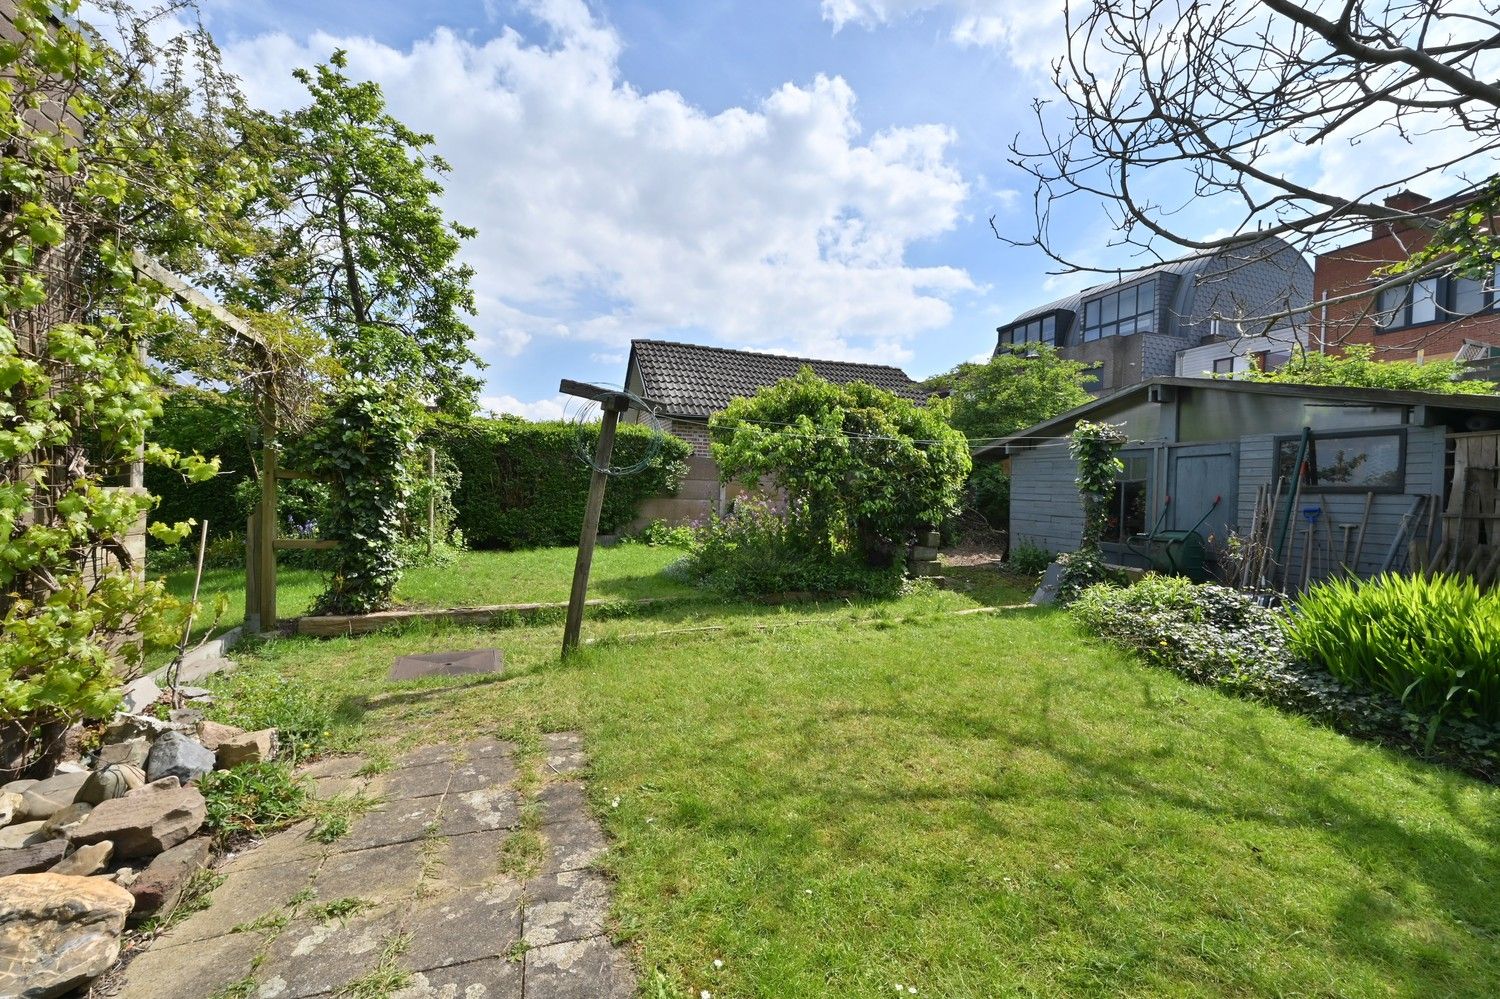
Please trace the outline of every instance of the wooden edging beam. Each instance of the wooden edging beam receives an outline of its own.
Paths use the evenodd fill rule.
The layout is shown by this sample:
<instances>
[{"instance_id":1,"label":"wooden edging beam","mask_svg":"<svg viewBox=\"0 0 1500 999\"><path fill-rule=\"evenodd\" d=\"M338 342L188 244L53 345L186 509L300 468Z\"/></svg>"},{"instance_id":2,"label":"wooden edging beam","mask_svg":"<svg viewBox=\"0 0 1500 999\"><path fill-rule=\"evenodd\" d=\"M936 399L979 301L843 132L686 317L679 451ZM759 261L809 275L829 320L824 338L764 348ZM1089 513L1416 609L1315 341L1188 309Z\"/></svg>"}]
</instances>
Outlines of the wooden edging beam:
<instances>
[{"instance_id":1,"label":"wooden edging beam","mask_svg":"<svg viewBox=\"0 0 1500 999\"><path fill-rule=\"evenodd\" d=\"M296 620L296 634L317 637L341 637L372 633L387 628L415 622L428 623L484 624L501 615L514 615L524 618L532 618L567 610L568 602L539 602L480 606L464 608L383 611L362 615L326 615L306 616ZM630 601L609 600L597 598L586 601L589 606L600 607L607 606L642 607L651 605L693 602L698 597L648 597Z\"/></svg>"}]
</instances>

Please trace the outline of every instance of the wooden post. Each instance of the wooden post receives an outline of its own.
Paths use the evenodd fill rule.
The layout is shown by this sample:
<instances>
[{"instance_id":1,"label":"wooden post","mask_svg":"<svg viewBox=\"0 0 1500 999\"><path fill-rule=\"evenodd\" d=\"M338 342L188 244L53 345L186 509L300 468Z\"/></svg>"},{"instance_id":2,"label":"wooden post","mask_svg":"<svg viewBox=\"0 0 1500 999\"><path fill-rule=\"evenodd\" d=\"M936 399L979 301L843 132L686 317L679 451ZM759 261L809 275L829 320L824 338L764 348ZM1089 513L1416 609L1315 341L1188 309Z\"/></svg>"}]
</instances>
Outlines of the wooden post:
<instances>
[{"instance_id":1,"label":"wooden post","mask_svg":"<svg viewBox=\"0 0 1500 999\"><path fill-rule=\"evenodd\" d=\"M247 633L257 633L261 632L259 610L260 606L258 573L259 549L258 534L260 518L260 508L258 503L247 518L245 542L246 581L244 626Z\"/></svg>"},{"instance_id":2,"label":"wooden post","mask_svg":"<svg viewBox=\"0 0 1500 999\"><path fill-rule=\"evenodd\" d=\"M628 407L628 399L614 395L600 400L603 412L597 449L590 484L567 613L563 643L564 656L576 649L579 643L582 619L592 560L608 476L604 469L609 468L619 415Z\"/></svg>"},{"instance_id":3,"label":"wooden post","mask_svg":"<svg viewBox=\"0 0 1500 999\"><path fill-rule=\"evenodd\" d=\"M262 453L262 496L258 511L260 518L256 534L256 567L260 629L266 632L273 631L277 626L276 592L277 586L277 572L275 544L279 531L277 504L279 463L275 447L266 447Z\"/></svg>"},{"instance_id":4,"label":"wooden post","mask_svg":"<svg viewBox=\"0 0 1500 999\"><path fill-rule=\"evenodd\" d=\"M427 514L427 555L432 556L434 549L436 504L435 503L437 470L436 453L435 448L428 447L428 470L429 480Z\"/></svg>"}]
</instances>

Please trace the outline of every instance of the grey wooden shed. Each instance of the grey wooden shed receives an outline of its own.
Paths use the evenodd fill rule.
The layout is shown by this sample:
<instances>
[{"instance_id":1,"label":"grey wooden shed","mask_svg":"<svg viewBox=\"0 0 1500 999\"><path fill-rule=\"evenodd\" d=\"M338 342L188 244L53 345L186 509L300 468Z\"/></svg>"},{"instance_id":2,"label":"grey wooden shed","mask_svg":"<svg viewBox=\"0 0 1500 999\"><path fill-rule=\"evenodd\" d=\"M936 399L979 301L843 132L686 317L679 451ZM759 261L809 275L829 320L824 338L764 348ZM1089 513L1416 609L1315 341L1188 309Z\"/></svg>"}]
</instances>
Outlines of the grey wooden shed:
<instances>
[{"instance_id":1,"label":"grey wooden shed","mask_svg":"<svg viewBox=\"0 0 1500 999\"><path fill-rule=\"evenodd\" d=\"M1443 511L1454 509L1451 493L1456 443L1500 434L1500 397L1158 377L1095 401L975 451L976 461L1007 461L1011 476L1011 545L1032 544L1053 553L1075 550L1081 536L1082 514L1067 437L1081 419L1122 425L1129 439L1121 454L1125 467L1115 490L1107 554L1120 564L1146 564L1130 537L1153 530L1200 530L1213 562L1231 531L1243 534L1251 527L1259 486L1272 490L1280 476L1291 482L1304 427L1310 432L1309 455L1284 564L1302 565L1306 510L1318 510L1313 579L1325 576L1339 564L1344 534L1360 552L1355 571L1366 577L1379 571L1393 553L1396 569L1408 564L1406 544L1395 544L1403 519L1416 510L1408 537L1435 550L1444 529ZM1481 541L1495 546L1496 520L1480 524Z\"/></svg>"}]
</instances>

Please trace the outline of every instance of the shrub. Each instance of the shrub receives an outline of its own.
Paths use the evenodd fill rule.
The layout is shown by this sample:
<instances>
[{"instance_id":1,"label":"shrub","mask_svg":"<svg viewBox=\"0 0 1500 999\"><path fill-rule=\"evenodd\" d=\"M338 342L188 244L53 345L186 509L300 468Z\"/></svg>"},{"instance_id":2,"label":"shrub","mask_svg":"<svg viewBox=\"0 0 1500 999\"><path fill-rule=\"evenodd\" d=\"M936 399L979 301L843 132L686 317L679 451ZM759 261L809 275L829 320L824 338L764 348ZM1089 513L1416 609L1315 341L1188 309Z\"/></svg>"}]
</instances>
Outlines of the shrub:
<instances>
[{"instance_id":1,"label":"shrub","mask_svg":"<svg viewBox=\"0 0 1500 999\"><path fill-rule=\"evenodd\" d=\"M715 517L696 534L688 555L673 567L673 574L715 591L734 596L766 596L802 592L817 594L852 593L874 596L892 596L900 591L904 577L899 567L871 569L849 548L831 553L809 543L805 534L813 529L797 504L749 498L738 501L734 514L725 518Z\"/></svg>"},{"instance_id":2,"label":"shrub","mask_svg":"<svg viewBox=\"0 0 1500 999\"><path fill-rule=\"evenodd\" d=\"M1226 587L1151 574L1127 589L1104 583L1083 590L1070 607L1076 617L1092 631L1138 653L1151 662L1200 682L1239 682L1258 672L1283 665L1287 658L1277 613L1256 603L1249 595Z\"/></svg>"},{"instance_id":3,"label":"shrub","mask_svg":"<svg viewBox=\"0 0 1500 999\"><path fill-rule=\"evenodd\" d=\"M282 672L273 661L257 658L211 681L217 698L210 713L213 720L251 731L273 728L277 731L282 759L293 761L317 754L325 745L334 721L334 711L324 690Z\"/></svg>"},{"instance_id":4,"label":"shrub","mask_svg":"<svg viewBox=\"0 0 1500 999\"><path fill-rule=\"evenodd\" d=\"M967 508L978 513L992 529L1006 530L1009 522L1010 488L1010 478L999 463L989 462L973 466L965 488L964 503Z\"/></svg>"},{"instance_id":5,"label":"shrub","mask_svg":"<svg viewBox=\"0 0 1500 999\"><path fill-rule=\"evenodd\" d=\"M1007 562L1008 567L1015 573L1028 576L1037 576L1044 572L1053 559L1052 555L1044 549L1028 542L1018 545L1010 550Z\"/></svg>"},{"instance_id":6,"label":"shrub","mask_svg":"<svg viewBox=\"0 0 1500 999\"><path fill-rule=\"evenodd\" d=\"M623 544L641 544L651 546L690 547L695 539L695 530L693 526L686 524L671 526L661 519L657 519L650 522L635 535L620 539Z\"/></svg>"},{"instance_id":7,"label":"shrub","mask_svg":"<svg viewBox=\"0 0 1500 999\"><path fill-rule=\"evenodd\" d=\"M243 764L227 771L215 771L205 775L199 784L205 800L207 829L222 836L237 832L257 832L274 830L293 823L307 814L310 798L306 784L296 777L288 764L270 761Z\"/></svg>"},{"instance_id":8,"label":"shrub","mask_svg":"<svg viewBox=\"0 0 1500 999\"><path fill-rule=\"evenodd\" d=\"M250 442L258 435L252 406L240 396L179 385L163 398L162 414L152 424L149 439L167 448L219 458L218 475L196 483L170 469L148 465L145 472L145 487L158 498L149 520L169 524L193 519L208 522L211 539L234 533L243 533L254 499L247 503L243 483L256 481Z\"/></svg>"},{"instance_id":9,"label":"shrub","mask_svg":"<svg viewBox=\"0 0 1500 999\"><path fill-rule=\"evenodd\" d=\"M1287 642L1294 653L1327 668L1335 677L1356 688L1383 691L1417 711L1474 716L1487 722L1500 722L1500 591L1481 592L1473 581L1449 576L1401 576L1388 574L1365 582L1335 580L1313 586L1286 619Z\"/></svg>"},{"instance_id":10,"label":"shrub","mask_svg":"<svg viewBox=\"0 0 1500 999\"><path fill-rule=\"evenodd\" d=\"M443 419L425 433L422 440L449 456L462 476L453 498L456 525L474 549L510 549L577 544L591 475L579 452L594 453L599 426L554 422L530 423L515 419ZM646 498L673 492L685 474L691 447L683 440L634 423L618 426L613 465L628 465L643 460L654 446L658 453L639 474L611 477L601 514L600 531L611 534L631 521Z\"/></svg>"},{"instance_id":11,"label":"shrub","mask_svg":"<svg viewBox=\"0 0 1500 999\"><path fill-rule=\"evenodd\" d=\"M966 438L947 423L947 402L939 399L922 406L862 382L834 385L804 367L795 376L759 390L753 397L736 399L710 420L713 453L725 479L736 478L753 488L768 476L800 507L796 538L828 557L848 548L856 551L871 565L891 565L904 543L956 512L971 464Z\"/></svg>"}]
</instances>

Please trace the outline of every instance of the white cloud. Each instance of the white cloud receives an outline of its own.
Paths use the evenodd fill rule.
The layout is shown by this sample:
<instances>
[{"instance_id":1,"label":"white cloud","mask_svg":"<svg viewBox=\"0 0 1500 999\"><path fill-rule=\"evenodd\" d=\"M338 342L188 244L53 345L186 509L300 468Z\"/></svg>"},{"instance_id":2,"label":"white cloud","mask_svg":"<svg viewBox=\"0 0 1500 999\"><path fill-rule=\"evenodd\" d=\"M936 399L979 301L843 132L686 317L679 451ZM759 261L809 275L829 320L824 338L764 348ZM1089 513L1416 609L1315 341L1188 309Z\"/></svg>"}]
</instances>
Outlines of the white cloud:
<instances>
[{"instance_id":1,"label":"white cloud","mask_svg":"<svg viewBox=\"0 0 1500 999\"><path fill-rule=\"evenodd\" d=\"M560 337L593 341L614 354L633 335L701 335L733 345L851 356L905 350L914 336L950 322L953 295L973 289L969 274L956 267L909 265L904 256L912 243L940 235L957 224L970 187L946 158L954 135L941 125L918 125L862 134L850 85L836 76L785 84L753 106L710 113L671 91L641 91L620 77L620 38L579 0L528 0L525 6L551 33L541 44L506 26L488 41L470 41L444 29L402 51L366 38L256 36L226 45L226 60L257 104L281 108L304 99L289 69L325 59L335 47L348 49L350 73L381 82L396 117L437 136L437 150L452 164L445 204L452 217L477 227L481 235L466 248L482 310L477 325L491 361Z\"/></svg>"},{"instance_id":2,"label":"white cloud","mask_svg":"<svg viewBox=\"0 0 1500 999\"><path fill-rule=\"evenodd\" d=\"M1066 49L1062 3L1051 0L822 0L822 15L838 30L850 24L872 28L935 11L944 12L949 38L955 43L966 46L992 48L1003 52L1016 67L1036 72L1045 71Z\"/></svg>"},{"instance_id":3,"label":"white cloud","mask_svg":"<svg viewBox=\"0 0 1500 999\"><path fill-rule=\"evenodd\" d=\"M568 418L572 415L569 398L559 395L530 402L524 402L511 395L482 396L479 401L480 410L496 414L509 414L523 417L530 420L558 420Z\"/></svg>"}]
</instances>

